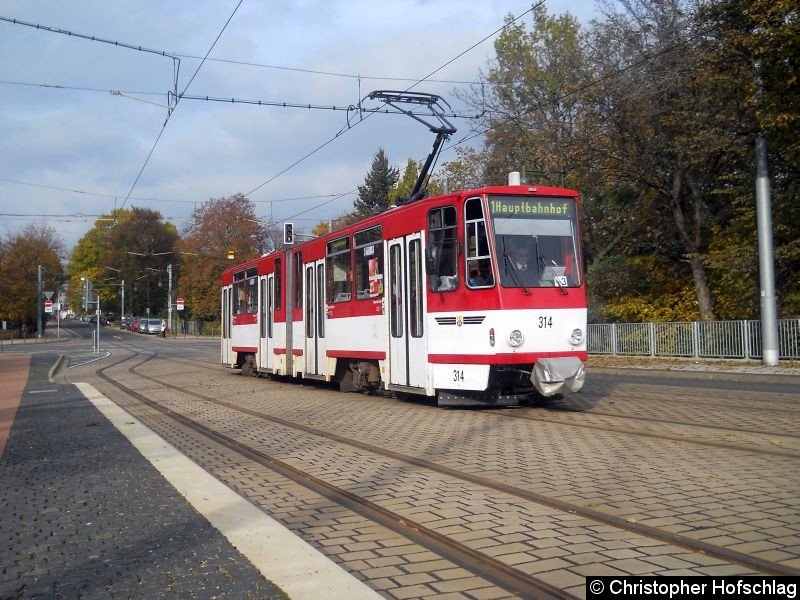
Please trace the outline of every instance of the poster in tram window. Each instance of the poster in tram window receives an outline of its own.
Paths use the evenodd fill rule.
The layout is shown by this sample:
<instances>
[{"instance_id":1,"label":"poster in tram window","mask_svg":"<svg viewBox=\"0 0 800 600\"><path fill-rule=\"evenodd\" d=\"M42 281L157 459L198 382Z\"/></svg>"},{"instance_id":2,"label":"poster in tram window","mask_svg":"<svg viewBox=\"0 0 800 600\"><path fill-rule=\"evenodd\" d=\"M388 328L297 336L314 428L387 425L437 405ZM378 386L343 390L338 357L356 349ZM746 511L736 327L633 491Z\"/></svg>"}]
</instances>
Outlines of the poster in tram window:
<instances>
[{"instance_id":1,"label":"poster in tram window","mask_svg":"<svg viewBox=\"0 0 800 600\"><path fill-rule=\"evenodd\" d=\"M379 297L383 292L383 276L379 271L379 262L378 258L373 258L368 261L369 273L369 293L370 297Z\"/></svg>"}]
</instances>

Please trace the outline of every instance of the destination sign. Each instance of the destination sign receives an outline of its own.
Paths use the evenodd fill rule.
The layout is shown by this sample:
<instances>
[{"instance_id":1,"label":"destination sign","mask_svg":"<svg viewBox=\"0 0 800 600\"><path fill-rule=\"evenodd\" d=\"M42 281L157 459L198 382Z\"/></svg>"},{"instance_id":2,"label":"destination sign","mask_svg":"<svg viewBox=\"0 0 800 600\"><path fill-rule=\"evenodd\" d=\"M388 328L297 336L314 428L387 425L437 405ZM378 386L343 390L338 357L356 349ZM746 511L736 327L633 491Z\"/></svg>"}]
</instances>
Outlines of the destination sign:
<instances>
[{"instance_id":1,"label":"destination sign","mask_svg":"<svg viewBox=\"0 0 800 600\"><path fill-rule=\"evenodd\" d=\"M496 217L504 216L508 217L537 218L569 218L575 215L575 204L573 199L567 198L528 198L491 196L489 200L490 213Z\"/></svg>"}]
</instances>

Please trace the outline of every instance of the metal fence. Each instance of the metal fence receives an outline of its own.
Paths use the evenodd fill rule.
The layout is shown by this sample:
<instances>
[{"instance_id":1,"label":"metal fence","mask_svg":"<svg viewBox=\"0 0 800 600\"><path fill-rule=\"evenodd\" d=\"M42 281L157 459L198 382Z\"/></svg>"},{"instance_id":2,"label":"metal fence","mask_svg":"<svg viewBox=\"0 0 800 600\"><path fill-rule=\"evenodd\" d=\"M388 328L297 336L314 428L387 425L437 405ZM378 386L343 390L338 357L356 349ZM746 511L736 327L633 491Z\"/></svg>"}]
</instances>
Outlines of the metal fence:
<instances>
[{"instance_id":1,"label":"metal fence","mask_svg":"<svg viewBox=\"0 0 800 600\"><path fill-rule=\"evenodd\" d=\"M632 355L662 357L751 359L761 359L761 322L753 320L738 321L717 321L685 322L588 324L587 348L590 354ZM800 360L800 319L783 319L778 321L778 338L779 360Z\"/></svg>"},{"instance_id":2,"label":"metal fence","mask_svg":"<svg viewBox=\"0 0 800 600\"><path fill-rule=\"evenodd\" d=\"M217 320L207 321L200 319L194 320L174 319L172 325L170 335L177 337L196 336L203 336L218 337L220 334L220 322Z\"/></svg>"}]
</instances>

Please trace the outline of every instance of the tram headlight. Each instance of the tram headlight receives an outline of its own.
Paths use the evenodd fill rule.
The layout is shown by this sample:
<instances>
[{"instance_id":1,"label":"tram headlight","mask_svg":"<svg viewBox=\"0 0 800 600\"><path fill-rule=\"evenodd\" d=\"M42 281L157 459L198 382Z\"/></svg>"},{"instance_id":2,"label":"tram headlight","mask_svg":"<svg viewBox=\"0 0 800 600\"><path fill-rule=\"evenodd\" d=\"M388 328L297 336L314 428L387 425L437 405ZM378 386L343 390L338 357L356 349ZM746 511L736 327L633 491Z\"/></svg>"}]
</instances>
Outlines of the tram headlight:
<instances>
[{"instance_id":1,"label":"tram headlight","mask_svg":"<svg viewBox=\"0 0 800 600\"><path fill-rule=\"evenodd\" d=\"M582 329L576 328L571 332L570 339L570 343L575 346L579 345L583 342L584 338L584 333Z\"/></svg>"},{"instance_id":2,"label":"tram headlight","mask_svg":"<svg viewBox=\"0 0 800 600\"><path fill-rule=\"evenodd\" d=\"M516 348L522 345L524 341L524 335L520 330L516 329L511 331L508 338L508 342L511 347Z\"/></svg>"}]
</instances>

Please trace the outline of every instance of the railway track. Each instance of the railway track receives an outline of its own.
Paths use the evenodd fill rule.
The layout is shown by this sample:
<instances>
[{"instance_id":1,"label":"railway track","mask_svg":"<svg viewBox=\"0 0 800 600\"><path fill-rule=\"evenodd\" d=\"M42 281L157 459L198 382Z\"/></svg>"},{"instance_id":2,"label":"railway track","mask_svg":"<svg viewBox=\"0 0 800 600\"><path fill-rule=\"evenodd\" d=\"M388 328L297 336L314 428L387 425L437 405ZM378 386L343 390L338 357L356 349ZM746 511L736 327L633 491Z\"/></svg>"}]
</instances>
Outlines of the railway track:
<instances>
[{"instance_id":1,"label":"railway track","mask_svg":"<svg viewBox=\"0 0 800 600\"><path fill-rule=\"evenodd\" d=\"M467 484L505 494L567 514L576 516L640 536L746 567L756 572L771 574L797 574L796 570L772 561L764 560L662 529L645 525L525 489L454 469L416 456L400 453L316 427L311 427L230 402L214 398L194 390L188 390L139 371L152 357L129 368L130 373L185 396L243 414L273 425L294 430L313 437L348 446L381 457L458 480ZM195 420L157 403L106 375L104 371L116 365L110 365L98 373L105 381L189 426ZM413 531L428 533L422 523L414 523L403 515L389 511L388 520L410 526ZM222 441L231 447L238 448L258 456L261 451L226 435ZM553 593L545 587L543 591L534 577L525 584L532 586L528 592ZM469 556L478 561L478 566L472 563L469 570L477 572L484 557L470 548ZM327 493L342 493L347 502L358 502L358 496L338 488ZM302 478L304 473L291 465L285 465L294 478ZM502 581L500 572L485 576L495 582ZM457 556L451 560L462 565L470 564L465 558ZM438 546L432 541L436 534L422 545L433 549ZM267 454L261 457L272 465L276 459ZM499 584L505 589L513 589L514 583ZM208 425L198 424L200 430L210 430ZM212 435L225 435L211 430ZM437 552L445 550L441 546ZM312 482L309 487L317 484Z\"/></svg>"},{"instance_id":2,"label":"railway track","mask_svg":"<svg viewBox=\"0 0 800 600\"><path fill-rule=\"evenodd\" d=\"M547 411L540 410L520 411L498 415L504 418L521 419L624 434L664 440L678 441L697 445L785 457L800 458L800 449L780 448L774 444L782 444L781 439L800 439L800 436L746 429L737 429L667 420L620 415L612 413L594 412L583 413L570 409L556 410ZM719 434L749 434L753 443L748 444L731 442L718 439L702 439L696 436L710 431ZM585 417L607 417L623 423L609 423L591 422L584 419L580 421L568 420L547 413L550 411L556 413L579 414ZM674 426L682 431L675 433L647 431L641 428L637 429L636 424L650 424ZM488 414L499 414L491 411L483 411Z\"/></svg>"},{"instance_id":3,"label":"railway track","mask_svg":"<svg viewBox=\"0 0 800 600\"><path fill-rule=\"evenodd\" d=\"M329 483L238 439L234 438L153 400L107 375L105 371L135 358L137 354L97 370L96 373L101 379L132 397L197 433L240 454L247 459L277 472L292 481L378 524L398 533L444 558L495 584L513 594L525 598L550 599L574 597L540 579L529 576L511 566L455 541L405 517L344 489ZM139 376L164 386L222 406L231 406L203 395L186 391L138 372ZM140 365L154 358L156 354L146 357ZM130 367L129 371L136 374L136 367Z\"/></svg>"},{"instance_id":4,"label":"railway track","mask_svg":"<svg viewBox=\"0 0 800 600\"><path fill-rule=\"evenodd\" d=\"M775 456L800 458L800 448L796 449L782 447L784 440L800 439L800 435L746 428L735 428L704 424L695 422L663 419L595 410L583 410L579 407L568 406L566 401L555 401L541 407L531 407L497 411L492 409L482 411L486 414L504 418L516 418L626 434L658 439L677 441L718 448L761 453ZM749 434L754 437L752 444L739 443L718 439L701 439L697 432L710 431L716 434ZM561 419L548 413L562 413L582 415L590 417L596 416L620 420L624 423L614 424ZM682 433L655 432L634 427L638 423L675 426L687 430ZM172 357L163 357L164 359L197 367L198 363ZM230 369L214 365L202 365L203 367L217 371L230 373ZM315 382L308 382L303 385L326 385Z\"/></svg>"}]
</instances>

